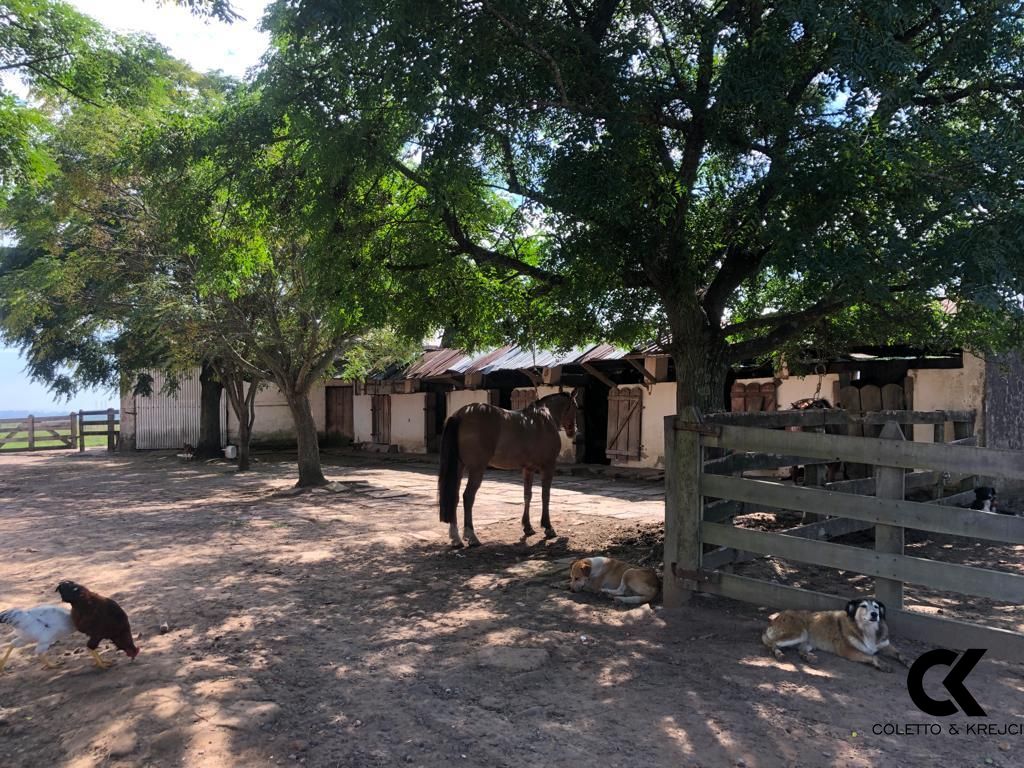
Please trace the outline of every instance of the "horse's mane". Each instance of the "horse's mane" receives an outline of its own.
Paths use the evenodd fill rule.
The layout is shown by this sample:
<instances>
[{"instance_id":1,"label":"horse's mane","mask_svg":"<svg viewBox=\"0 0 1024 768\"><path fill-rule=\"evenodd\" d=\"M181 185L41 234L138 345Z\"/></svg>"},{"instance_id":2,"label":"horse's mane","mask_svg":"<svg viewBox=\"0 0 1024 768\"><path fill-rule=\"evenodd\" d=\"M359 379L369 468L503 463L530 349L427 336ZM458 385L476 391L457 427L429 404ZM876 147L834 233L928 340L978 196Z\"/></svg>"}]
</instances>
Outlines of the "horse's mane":
<instances>
[{"instance_id":1,"label":"horse's mane","mask_svg":"<svg viewBox=\"0 0 1024 768\"><path fill-rule=\"evenodd\" d=\"M534 402L542 402L556 398L560 397L571 398L571 394L566 392L556 392L538 399L538 400Z\"/></svg>"}]
</instances>

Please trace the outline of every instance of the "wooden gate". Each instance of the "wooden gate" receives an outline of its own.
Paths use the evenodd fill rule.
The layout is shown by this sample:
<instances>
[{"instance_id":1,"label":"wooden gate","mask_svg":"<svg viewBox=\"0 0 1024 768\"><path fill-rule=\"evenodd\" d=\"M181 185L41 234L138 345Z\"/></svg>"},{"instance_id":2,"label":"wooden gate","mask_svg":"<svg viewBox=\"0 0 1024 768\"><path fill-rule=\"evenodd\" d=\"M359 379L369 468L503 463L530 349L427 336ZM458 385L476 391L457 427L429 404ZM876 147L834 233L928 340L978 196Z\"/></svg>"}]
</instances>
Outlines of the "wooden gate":
<instances>
[{"instance_id":1,"label":"wooden gate","mask_svg":"<svg viewBox=\"0 0 1024 768\"><path fill-rule=\"evenodd\" d=\"M371 441L377 444L390 445L391 439L391 395L379 395L372 395L371 406L371 416L372 420L371 431Z\"/></svg>"},{"instance_id":2,"label":"wooden gate","mask_svg":"<svg viewBox=\"0 0 1024 768\"><path fill-rule=\"evenodd\" d=\"M329 437L351 440L354 438L354 425L353 386L333 386L325 388L326 431Z\"/></svg>"},{"instance_id":3,"label":"wooden gate","mask_svg":"<svg viewBox=\"0 0 1024 768\"><path fill-rule=\"evenodd\" d=\"M842 608L846 598L715 570L724 562L704 553L706 543L732 553L727 563L766 555L875 577L875 593L887 604L892 631L905 637L957 648L982 647L1005 659L1024 660L1024 634L903 609L904 582L1016 604L1024 592L1024 575L905 555L904 528L1010 544L1024 544L1024 518L905 500L906 489L915 476L971 475L1024 481L1024 460L1017 451L971 447L972 436L953 444L906 442L899 426L936 418L936 425L961 414L888 411L864 415L857 420L868 430L883 426L880 438L786 431L779 427L846 422L851 417L841 411L796 412L769 414L721 414L725 423L715 423L716 413L703 419L692 409L681 418L666 417L665 605L677 605L692 591L703 591L766 606L815 610ZM842 460L874 465L874 477L834 484L849 492L791 485L729 475L757 457L805 462ZM760 509L782 509L832 515L826 522L778 533L733 526L727 506L737 502L754 504ZM838 522L852 530L875 527L874 550L817 540L816 528L834 528ZM726 449L737 453L707 462L703 461L705 448ZM704 496L720 500L704 507ZM776 427L738 425L758 422Z\"/></svg>"},{"instance_id":4,"label":"wooden gate","mask_svg":"<svg viewBox=\"0 0 1024 768\"><path fill-rule=\"evenodd\" d=\"M612 388L608 394L608 421L606 455L613 459L640 459L642 450L641 435L642 403L643 390L638 388Z\"/></svg>"},{"instance_id":5,"label":"wooden gate","mask_svg":"<svg viewBox=\"0 0 1024 768\"><path fill-rule=\"evenodd\" d=\"M74 412L68 416L56 416L38 417L31 415L21 418L0 419L0 451L6 452L48 450L74 448L77 440L78 416Z\"/></svg>"}]
</instances>

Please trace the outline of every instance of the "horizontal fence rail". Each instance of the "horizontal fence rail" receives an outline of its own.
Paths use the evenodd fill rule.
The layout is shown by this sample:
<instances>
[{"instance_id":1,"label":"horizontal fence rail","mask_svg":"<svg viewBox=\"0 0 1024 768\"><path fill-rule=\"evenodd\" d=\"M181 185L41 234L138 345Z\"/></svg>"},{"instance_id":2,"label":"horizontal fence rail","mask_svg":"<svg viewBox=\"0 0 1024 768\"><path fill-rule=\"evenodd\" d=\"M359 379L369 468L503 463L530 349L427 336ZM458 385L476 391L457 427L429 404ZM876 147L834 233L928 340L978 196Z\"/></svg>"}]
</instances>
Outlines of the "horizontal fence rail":
<instances>
[{"instance_id":1,"label":"horizontal fence rail","mask_svg":"<svg viewBox=\"0 0 1024 768\"><path fill-rule=\"evenodd\" d=\"M946 534L977 538L1014 544L1024 544L1024 518L980 511L960 509L919 502L869 497L804 487L789 486L769 481L710 475L703 475L700 488L705 495L758 504L763 503L771 507L840 517Z\"/></svg>"},{"instance_id":2,"label":"horizontal fence rail","mask_svg":"<svg viewBox=\"0 0 1024 768\"><path fill-rule=\"evenodd\" d=\"M1007 449L977 448L939 443L926 443L803 432L789 432L755 428L718 425L706 425L705 446L820 458L831 462L844 461L911 469L929 469L961 474L972 474L1024 480L1024 453Z\"/></svg>"},{"instance_id":3,"label":"horizontal fence rail","mask_svg":"<svg viewBox=\"0 0 1024 768\"><path fill-rule=\"evenodd\" d=\"M882 553L872 550L743 528L721 524L704 522L702 526L702 537L705 542L764 555L770 555L815 565L837 568L882 578L925 585L937 589L974 595L1007 602L1017 602L1024 593L1024 576L914 557Z\"/></svg>"}]
</instances>

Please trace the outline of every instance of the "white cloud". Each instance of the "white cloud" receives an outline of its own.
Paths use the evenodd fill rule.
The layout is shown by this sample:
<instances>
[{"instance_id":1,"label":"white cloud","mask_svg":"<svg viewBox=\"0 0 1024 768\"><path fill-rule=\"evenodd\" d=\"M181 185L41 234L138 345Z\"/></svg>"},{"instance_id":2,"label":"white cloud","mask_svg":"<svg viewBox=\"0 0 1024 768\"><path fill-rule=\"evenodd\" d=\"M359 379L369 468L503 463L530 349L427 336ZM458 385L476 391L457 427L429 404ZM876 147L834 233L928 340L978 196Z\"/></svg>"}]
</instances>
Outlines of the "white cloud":
<instances>
[{"instance_id":1,"label":"white cloud","mask_svg":"<svg viewBox=\"0 0 1024 768\"><path fill-rule=\"evenodd\" d=\"M248 69L256 65L269 44L269 37L258 29L263 12L269 0L233 0L232 5L244 19L228 24L192 15L187 9L170 4L158 5L156 0L69 0L70 4L112 30L123 32L143 32L149 34L169 49L173 55L186 61L199 72L218 69L237 77L243 77Z\"/></svg>"}]
</instances>

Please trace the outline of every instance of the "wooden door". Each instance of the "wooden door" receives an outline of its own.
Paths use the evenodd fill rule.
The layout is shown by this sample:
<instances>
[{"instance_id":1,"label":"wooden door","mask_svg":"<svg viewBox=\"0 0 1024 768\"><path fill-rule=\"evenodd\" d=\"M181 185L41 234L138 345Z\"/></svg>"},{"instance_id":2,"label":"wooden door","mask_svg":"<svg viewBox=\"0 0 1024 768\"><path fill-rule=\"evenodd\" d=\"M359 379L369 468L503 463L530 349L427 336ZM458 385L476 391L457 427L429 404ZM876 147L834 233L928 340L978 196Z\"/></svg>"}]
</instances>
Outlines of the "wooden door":
<instances>
[{"instance_id":1,"label":"wooden door","mask_svg":"<svg viewBox=\"0 0 1024 768\"><path fill-rule=\"evenodd\" d=\"M348 386L325 387L326 403L326 430L329 437L353 440L354 434L353 386Z\"/></svg>"},{"instance_id":2,"label":"wooden door","mask_svg":"<svg viewBox=\"0 0 1024 768\"><path fill-rule=\"evenodd\" d=\"M512 391L511 396L511 409L517 411L523 410L537 400L537 389L517 389Z\"/></svg>"},{"instance_id":3,"label":"wooden door","mask_svg":"<svg viewBox=\"0 0 1024 768\"><path fill-rule=\"evenodd\" d=\"M608 422L606 449L606 455L611 458L628 459L641 459L641 427L643 390L638 388L612 388L608 394Z\"/></svg>"},{"instance_id":4,"label":"wooden door","mask_svg":"<svg viewBox=\"0 0 1024 768\"><path fill-rule=\"evenodd\" d=\"M372 420L371 433L371 439L374 444L390 445L391 413L391 404L390 395L373 395L371 399L371 416Z\"/></svg>"},{"instance_id":5,"label":"wooden door","mask_svg":"<svg viewBox=\"0 0 1024 768\"><path fill-rule=\"evenodd\" d=\"M429 391L425 393L424 414L424 437L426 450L433 453L439 451L440 433L443 428L444 414L438 414L438 407L439 399L437 393Z\"/></svg>"}]
</instances>

